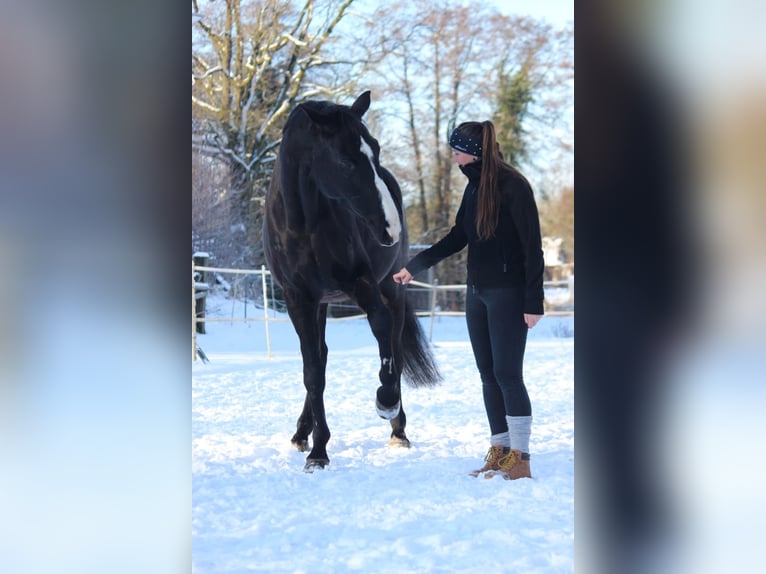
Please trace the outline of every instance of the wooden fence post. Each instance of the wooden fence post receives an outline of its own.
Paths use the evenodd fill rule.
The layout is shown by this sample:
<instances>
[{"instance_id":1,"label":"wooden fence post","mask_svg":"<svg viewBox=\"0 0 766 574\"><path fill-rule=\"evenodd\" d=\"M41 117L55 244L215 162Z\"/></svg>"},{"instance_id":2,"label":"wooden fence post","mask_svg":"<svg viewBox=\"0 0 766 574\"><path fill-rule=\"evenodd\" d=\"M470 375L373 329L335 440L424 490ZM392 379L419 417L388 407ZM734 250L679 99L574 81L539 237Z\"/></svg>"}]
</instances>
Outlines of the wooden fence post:
<instances>
[{"instance_id":1,"label":"wooden fence post","mask_svg":"<svg viewBox=\"0 0 766 574\"><path fill-rule=\"evenodd\" d=\"M197 358L196 345L196 308L195 285L195 265L193 260L192 262L191 289L191 302L192 324L191 326L192 330L192 359L194 362Z\"/></svg>"},{"instance_id":2,"label":"wooden fence post","mask_svg":"<svg viewBox=\"0 0 766 574\"><path fill-rule=\"evenodd\" d=\"M430 320L429 341L433 341L433 332L434 326L435 310L437 298L437 293L438 279L434 279L434 282L431 287L431 301Z\"/></svg>"},{"instance_id":3,"label":"wooden fence post","mask_svg":"<svg viewBox=\"0 0 766 574\"><path fill-rule=\"evenodd\" d=\"M195 296L196 306L195 315L198 320L203 319L197 322L196 327L196 332L202 334L206 333L204 317L205 319L206 297L209 286L207 282L207 271L201 271L199 281L195 281ZM209 254L204 252L197 252L193 255L194 265L204 267L208 265Z\"/></svg>"}]
</instances>

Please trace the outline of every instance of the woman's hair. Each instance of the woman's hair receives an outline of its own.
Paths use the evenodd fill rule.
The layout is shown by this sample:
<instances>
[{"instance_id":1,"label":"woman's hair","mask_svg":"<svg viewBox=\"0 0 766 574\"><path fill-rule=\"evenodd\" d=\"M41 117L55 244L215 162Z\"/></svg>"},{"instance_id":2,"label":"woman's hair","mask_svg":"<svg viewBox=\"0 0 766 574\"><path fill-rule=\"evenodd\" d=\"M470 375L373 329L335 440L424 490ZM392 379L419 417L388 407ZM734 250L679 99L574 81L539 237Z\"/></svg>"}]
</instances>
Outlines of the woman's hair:
<instances>
[{"instance_id":1,"label":"woman's hair","mask_svg":"<svg viewBox=\"0 0 766 574\"><path fill-rule=\"evenodd\" d=\"M518 175L517 170L503 160L496 140L495 129L491 121L482 122L465 122L456 127L456 131L474 141L481 141L481 174L478 192L477 209L477 219L476 223L479 239L488 239L493 237L499 219L501 196L497 185L500 172L510 172Z\"/></svg>"}]
</instances>

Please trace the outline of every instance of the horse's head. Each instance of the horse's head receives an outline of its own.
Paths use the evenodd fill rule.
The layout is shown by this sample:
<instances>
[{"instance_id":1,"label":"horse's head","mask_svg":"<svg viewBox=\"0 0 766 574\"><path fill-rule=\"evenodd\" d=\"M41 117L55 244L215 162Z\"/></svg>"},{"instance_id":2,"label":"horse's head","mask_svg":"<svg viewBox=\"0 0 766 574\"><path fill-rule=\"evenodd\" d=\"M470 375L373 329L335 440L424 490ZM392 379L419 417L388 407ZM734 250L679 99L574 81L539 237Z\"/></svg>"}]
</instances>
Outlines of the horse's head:
<instances>
[{"instance_id":1,"label":"horse's head","mask_svg":"<svg viewBox=\"0 0 766 574\"><path fill-rule=\"evenodd\" d=\"M306 101L292 112L285 125L280 153L290 154L291 162L297 162L301 173L297 179L305 223L310 228L316 223L318 194L338 202L363 220L375 238L383 245L393 245L399 241L402 230L402 223L400 215L401 200L395 181L379 162L380 146L361 120L370 105L370 92L366 91L351 106L339 105L325 101Z\"/></svg>"}]
</instances>

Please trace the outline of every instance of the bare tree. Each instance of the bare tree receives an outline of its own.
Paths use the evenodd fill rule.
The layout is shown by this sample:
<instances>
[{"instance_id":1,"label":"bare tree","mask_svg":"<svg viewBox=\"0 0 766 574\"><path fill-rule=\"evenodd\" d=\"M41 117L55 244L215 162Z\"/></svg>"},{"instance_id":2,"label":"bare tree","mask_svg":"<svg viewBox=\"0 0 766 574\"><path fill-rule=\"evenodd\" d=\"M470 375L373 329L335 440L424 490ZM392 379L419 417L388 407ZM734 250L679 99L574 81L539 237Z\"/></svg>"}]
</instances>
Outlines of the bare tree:
<instances>
[{"instance_id":1,"label":"bare tree","mask_svg":"<svg viewBox=\"0 0 766 574\"><path fill-rule=\"evenodd\" d=\"M452 225L465 180L452 165L447 144L449 133L459 122L497 117L502 86L515 74L526 82L524 116L515 118L518 128L529 126L533 129L518 129L516 135L524 139L524 148L533 161L552 139L551 130L539 131L535 127L553 125L571 105L571 90L565 85L572 73L571 36L529 18L510 18L483 4L462 5L452 0L402 0L383 6L371 21L368 32L375 40L375 46L385 51L385 57L371 76L387 95L388 115L397 121L388 122L388 148L396 159L395 171L400 177L409 202L408 212L413 242L430 243L437 239ZM464 275L464 260L459 257L442 262L436 270L441 282L459 282Z\"/></svg>"},{"instance_id":2,"label":"bare tree","mask_svg":"<svg viewBox=\"0 0 766 574\"><path fill-rule=\"evenodd\" d=\"M574 263L574 187L568 186L561 190L559 194L541 203L540 210L541 227L543 235L562 239L561 252L564 263Z\"/></svg>"},{"instance_id":3,"label":"bare tree","mask_svg":"<svg viewBox=\"0 0 766 574\"><path fill-rule=\"evenodd\" d=\"M515 137L520 138L527 165L535 166L547 147L557 146L562 154L571 154L571 142L552 136L557 120L571 105L571 31L558 31L528 18L509 18L484 4L465 6L454 0L396 0L360 14L350 10L354 0L305 0L299 5L290 0L193 0L193 10L200 15L194 24L192 59L193 153L215 159L216 178L227 177L226 184L216 183L216 194L195 192L195 202L213 201L195 206L195 228L204 236L231 247L220 263L252 266L263 262L260 241L261 208L281 136L281 128L289 112L305 99L324 98L338 101L355 96L358 82L373 90L375 105L366 116L372 131L381 138L383 162L394 171L406 196L412 243L432 243L451 226L465 181L451 164L447 141L450 132L459 121L489 118L500 119L502 87L514 78L525 81L525 107L511 119ZM457 257L442 265L441 281L459 281L464 271L463 260ZM227 225L203 224L206 212L212 222L226 215ZM542 174L557 173L551 166L542 166Z\"/></svg>"},{"instance_id":4,"label":"bare tree","mask_svg":"<svg viewBox=\"0 0 766 574\"><path fill-rule=\"evenodd\" d=\"M207 251L215 258L216 262L233 260L240 250L238 245L244 241L245 231L241 225L233 224L234 219L231 213L232 206L227 199L230 179L229 167L226 163L200 153L192 153L192 230L193 234L192 247L193 251Z\"/></svg>"},{"instance_id":5,"label":"bare tree","mask_svg":"<svg viewBox=\"0 0 766 574\"><path fill-rule=\"evenodd\" d=\"M499 39L502 57L498 60L497 83L493 120L498 130L498 140L508 160L515 165L522 165L543 172L549 172L551 165L540 165L544 158L547 163L557 149L572 152L571 130L559 130L566 122L566 115L573 110L573 30L571 25L557 30L548 24L526 18L512 19L500 17L493 19L494 36ZM534 136L545 133L544 137Z\"/></svg>"},{"instance_id":6,"label":"bare tree","mask_svg":"<svg viewBox=\"0 0 766 574\"><path fill-rule=\"evenodd\" d=\"M348 90L350 77L357 62L332 59L327 56L335 28L344 17L353 0L305 0L301 8L296 9L293 2L278 0L206 2L192 0L193 11L201 15L194 24L192 62L193 150L224 162L229 168L227 199L231 204L231 225L242 225L246 230L247 244L233 263L257 264L261 261L260 228L262 202L281 134L281 127L289 112L301 101L319 97L331 99Z\"/></svg>"},{"instance_id":7,"label":"bare tree","mask_svg":"<svg viewBox=\"0 0 766 574\"><path fill-rule=\"evenodd\" d=\"M387 55L376 69L377 77L371 76L388 96L387 105L401 122L397 128L399 148L405 152L402 168L416 183L419 232L432 235L445 227L452 206L449 153L446 143L449 133L474 94L485 82L491 66L482 63L480 52L486 40L481 37L480 18L471 18L471 13L488 14L485 8L454 7L455 3L449 0L428 1L416 0L412 2L401 1L382 8L373 20L379 26L371 32L377 35L376 45L383 47Z\"/></svg>"}]
</instances>

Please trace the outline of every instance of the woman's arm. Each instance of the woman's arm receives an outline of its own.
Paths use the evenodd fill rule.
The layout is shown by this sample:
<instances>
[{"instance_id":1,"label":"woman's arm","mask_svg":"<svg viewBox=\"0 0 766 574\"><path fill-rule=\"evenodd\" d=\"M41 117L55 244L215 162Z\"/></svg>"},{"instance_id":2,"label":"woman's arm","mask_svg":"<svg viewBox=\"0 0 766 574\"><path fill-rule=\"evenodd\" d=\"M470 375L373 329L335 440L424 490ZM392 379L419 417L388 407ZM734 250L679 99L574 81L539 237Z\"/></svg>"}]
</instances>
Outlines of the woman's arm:
<instances>
[{"instance_id":1,"label":"woman's arm","mask_svg":"<svg viewBox=\"0 0 766 574\"><path fill-rule=\"evenodd\" d=\"M532 189L524 180L515 180L512 184L516 187L511 190L511 198L510 206L511 216L518 233L522 246L525 269L526 287L524 312L530 315L542 315L544 312L543 308L544 292L543 288L544 266L539 216Z\"/></svg>"},{"instance_id":2,"label":"woman's arm","mask_svg":"<svg viewBox=\"0 0 766 574\"><path fill-rule=\"evenodd\" d=\"M465 195L464 195L453 226L447 234L440 240L429 248L420 253L411 259L398 273L393 276L395 282L408 284L412 277L422 271L431 267L447 257L463 249L467 244L467 237L464 228L463 221L465 209L464 205L465 201ZM410 276L406 281L402 281L406 276L401 273L404 272Z\"/></svg>"}]
</instances>

